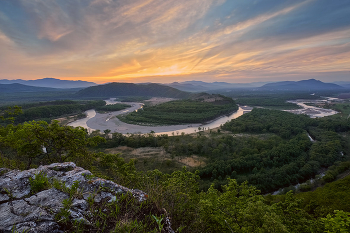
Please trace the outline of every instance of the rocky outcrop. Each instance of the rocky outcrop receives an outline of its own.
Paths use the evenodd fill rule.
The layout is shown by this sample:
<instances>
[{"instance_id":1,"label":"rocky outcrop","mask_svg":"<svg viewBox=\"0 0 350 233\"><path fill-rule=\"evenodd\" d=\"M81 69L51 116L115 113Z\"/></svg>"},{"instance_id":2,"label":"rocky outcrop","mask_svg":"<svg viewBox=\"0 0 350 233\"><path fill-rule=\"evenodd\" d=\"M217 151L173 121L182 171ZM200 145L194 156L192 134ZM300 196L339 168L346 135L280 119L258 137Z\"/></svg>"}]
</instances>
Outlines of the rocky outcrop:
<instances>
[{"instance_id":1,"label":"rocky outcrop","mask_svg":"<svg viewBox=\"0 0 350 233\"><path fill-rule=\"evenodd\" d=\"M90 214L88 208L89 207L88 200L92 198L95 203L116 201L119 195L128 193L139 202L144 202L147 198L147 194L139 190L133 190L119 185L111 181L99 178L93 176L91 172L75 165L72 161L67 163L53 164L25 171L0 169L0 232L63 232L62 228L55 219L55 216L64 206L62 201L70 197L69 193L63 191L52 187L35 194L31 192L32 188L28 178L34 178L37 174L42 173L52 180L52 178L69 188L78 183L78 190L82 191L80 197L74 197L68 210L70 214L69 219L73 221L78 220L90 225L87 216ZM170 226L170 221L166 217L164 229L168 232L173 232Z\"/></svg>"}]
</instances>

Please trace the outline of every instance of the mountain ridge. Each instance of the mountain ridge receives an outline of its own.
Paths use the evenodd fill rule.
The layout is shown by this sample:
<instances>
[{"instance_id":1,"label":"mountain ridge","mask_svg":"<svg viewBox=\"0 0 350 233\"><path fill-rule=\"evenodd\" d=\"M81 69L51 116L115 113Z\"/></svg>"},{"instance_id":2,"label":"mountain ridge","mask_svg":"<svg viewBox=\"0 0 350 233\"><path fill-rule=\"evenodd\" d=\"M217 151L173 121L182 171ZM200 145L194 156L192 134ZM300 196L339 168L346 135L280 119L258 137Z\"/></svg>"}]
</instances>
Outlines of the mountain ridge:
<instances>
[{"instance_id":1,"label":"mountain ridge","mask_svg":"<svg viewBox=\"0 0 350 233\"><path fill-rule=\"evenodd\" d=\"M238 83L218 82L214 82L210 83L201 81L197 81L191 80L193 81L176 82L164 84L165 85L184 91L193 92L200 92L213 90L226 89L231 89L252 88L256 88L261 86L267 83L268 82L262 82L242 83Z\"/></svg>"},{"instance_id":2,"label":"mountain ridge","mask_svg":"<svg viewBox=\"0 0 350 233\"><path fill-rule=\"evenodd\" d=\"M42 78L44 79L28 80L24 80L20 79L12 80L4 79L0 80L0 84L12 84L16 83L25 85L30 86L40 87L57 88L85 88L91 86L97 85L96 83L78 80L64 80L53 78Z\"/></svg>"},{"instance_id":3,"label":"mountain ridge","mask_svg":"<svg viewBox=\"0 0 350 233\"><path fill-rule=\"evenodd\" d=\"M258 88L258 89L263 90L283 90L287 91L306 90L304 91L313 90L340 90L345 88L341 86L333 83L325 83L319 80L313 79L307 79L309 80L291 81L286 81L270 83L264 85Z\"/></svg>"},{"instance_id":4,"label":"mountain ridge","mask_svg":"<svg viewBox=\"0 0 350 233\"><path fill-rule=\"evenodd\" d=\"M54 91L58 91L59 89L54 88L42 87L30 86L22 84L17 83L14 83L10 84L0 84L0 93L8 93L27 92L45 92Z\"/></svg>"},{"instance_id":5,"label":"mountain ridge","mask_svg":"<svg viewBox=\"0 0 350 233\"><path fill-rule=\"evenodd\" d=\"M92 86L81 90L76 93L77 96L86 97L105 97L128 96L146 96L161 97L180 98L184 98L189 97L190 93L178 90L178 89L163 85L154 83L148 84L121 83L116 82L112 83L104 84L102 85Z\"/></svg>"}]
</instances>

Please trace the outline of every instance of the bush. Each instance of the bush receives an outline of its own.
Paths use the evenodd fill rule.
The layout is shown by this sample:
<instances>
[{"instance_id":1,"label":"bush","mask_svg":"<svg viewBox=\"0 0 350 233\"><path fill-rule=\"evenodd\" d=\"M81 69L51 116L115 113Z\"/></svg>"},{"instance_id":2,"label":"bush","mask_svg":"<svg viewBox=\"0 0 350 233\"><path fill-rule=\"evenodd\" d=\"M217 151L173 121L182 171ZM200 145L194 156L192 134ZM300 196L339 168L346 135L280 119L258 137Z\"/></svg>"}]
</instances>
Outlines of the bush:
<instances>
[{"instance_id":1,"label":"bush","mask_svg":"<svg viewBox=\"0 0 350 233\"><path fill-rule=\"evenodd\" d=\"M34 194L44 190L50 188L51 185L47 176L42 172L41 172L33 176L35 177L33 178L30 177L29 180L31 188L31 193Z\"/></svg>"}]
</instances>

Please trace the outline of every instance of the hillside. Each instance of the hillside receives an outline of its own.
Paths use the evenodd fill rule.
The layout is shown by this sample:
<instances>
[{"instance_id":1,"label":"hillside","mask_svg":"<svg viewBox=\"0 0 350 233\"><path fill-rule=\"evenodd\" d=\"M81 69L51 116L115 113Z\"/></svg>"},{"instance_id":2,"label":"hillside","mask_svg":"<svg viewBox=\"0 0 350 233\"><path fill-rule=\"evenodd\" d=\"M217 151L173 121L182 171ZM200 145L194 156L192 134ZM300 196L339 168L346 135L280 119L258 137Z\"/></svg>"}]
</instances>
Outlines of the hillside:
<instances>
[{"instance_id":1,"label":"hillside","mask_svg":"<svg viewBox=\"0 0 350 233\"><path fill-rule=\"evenodd\" d=\"M14 84L0 84L0 93L7 93L26 92L45 92L56 91L59 89L43 87L39 87L29 86L17 83L12 83Z\"/></svg>"},{"instance_id":2,"label":"hillside","mask_svg":"<svg viewBox=\"0 0 350 233\"><path fill-rule=\"evenodd\" d=\"M12 84L17 83L25 85L40 87L69 88L83 88L96 85L95 83L78 80L63 80L52 78L42 78L44 79L30 80L21 80L23 79L10 80L4 79L0 80L0 84Z\"/></svg>"},{"instance_id":3,"label":"hillside","mask_svg":"<svg viewBox=\"0 0 350 233\"><path fill-rule=\"evenodd\" d=\"M214 82L210 83L201 81L187 81L183 82L175 82L167 84L163 84L183 91L194 92L199 92L226 89L241 89L254 88L259 87L266 83L261 82L243 83L236 83L218 82Z\"/></svg>"},{"instance_id":4,"label":"hillside","mask_svg":"<svg viewBox=\"0 0 350 233\"><path fill-rule=\"evenodd\" d=\"M119 83L115 82L112 83L90 87L84 89L79 91L76 95L80 97L106 97L129 96L147 96L158 97L181 98L187 98L190 94L186 92L181 91L174 88L158 84L150 83L152 84L145 84L123 83Z\"/></svg>"},{"instance_id":5,"label":"hillside","mask_svg":"<svg viewBox=\"0 0 350 233\"><path fill-rule=\"evenodd\" d=\"M112 137L95 132L89 135L85 129L78 127L61 126L55 121L51 123L33 121L17 124L0 124L0 232L59 232L55 229L68 232L166 232L165 227L170 225L175 232L190 233L209 232L349 232L350 213L339 211L349 211L348 198L348 179L312 193L304 194L305 202L290 192L283 196L260 195L259 186L263 194L290 185L295 185L311 178L333 164L339 168L340 162L349 158L349 123L343 118L310 119L306 116L263 109L254 110L222 126L221 130L211 129L205 132L199 128L197 133L191 135L183 134L174 136L150 134L127 134L113 133ZM206 103L225 102L225 97L202 94L191 98ZM161 153L163 172L155 168L139 171L135 166L147 168L155 164L154 153L157 146ZM186 168L176 167L175 161L183 161L188 156ZM125 155L130 148L138 149L138 157L134 154ZM191 160L203 161L199 165L189 164ZM116 149L122 150L126 161ZM315 140L310 140L306 132Z\"/></svg>"},{"instance_id":6,"label":"hillside","mask_svg":"<svg viewBox=\"0 0 350 233\"><path fill-rule=\"evenodd\" d=\"M286 81L271 83L266 84L259 88L257 89L264 90L281 90L296 91L327 90L340 90L345 88L343 87L333 83L325 83L318 80L312 79L308 79L310 80L304 80L293 82L295 81Z\"/></svg>"}]
</instances>

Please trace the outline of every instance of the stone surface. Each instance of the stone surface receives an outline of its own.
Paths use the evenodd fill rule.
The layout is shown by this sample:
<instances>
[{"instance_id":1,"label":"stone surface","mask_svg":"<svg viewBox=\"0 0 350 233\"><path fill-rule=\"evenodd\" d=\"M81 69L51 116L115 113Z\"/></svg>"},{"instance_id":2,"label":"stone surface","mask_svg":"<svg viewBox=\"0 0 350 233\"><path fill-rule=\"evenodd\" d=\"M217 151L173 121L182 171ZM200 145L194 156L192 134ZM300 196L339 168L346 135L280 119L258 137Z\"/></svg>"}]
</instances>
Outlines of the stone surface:
<instances>
[{"instance_id":1,"label":"stone surface","mask_svg":"<svg viewBox=\"0 0 350 233\"><path fill-rule=\"evenodd\" d=\"M139 190L133 190L119 185L111 181L99 178L93 176L91 172L75 165L72 161L66 163L57 163L45 166L38 167L40 168L23 171L0 168L0 232L29 232L27 233L42 232L59 233L63 231L55 221L54 217L63 207L63 201L69 198L69 194L53 188L39 192L32 196L29 178L41 172L45 173L50 179L55 179L61 181L69 188L76 182L79 182L78 192L81 193L80 197L73 200L69 210L71 220L78 220L90 225L90 222L84 217L89 215L87 199L92 196L95 202L108 201L116 201L118 193L131 193L135 199L141 202L147 199L147 194ZM165 228L167 232L174 232L171 228L170 220L166 218Z\"/></svg>"},{"instance_id":2,"label":"stone surface","mask_svg":"<svg viewBox=\"0 0 350 233\"><path fill-rule=\"evenodd\" d=\"M49 209L55 213L59 212L59 210L64 207L63 206L62 201L65 199L69 198L69 195L54 188L51 189L42 191L42 192L37 193L37 194L25 199L25 201L31 205L32 205L46 209Z\"/></svg>"}]
</instances>

